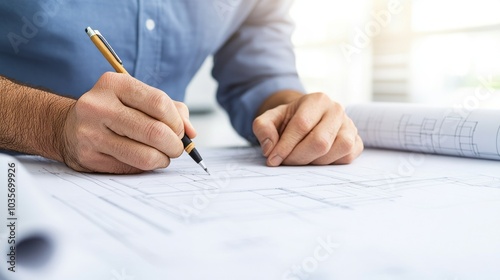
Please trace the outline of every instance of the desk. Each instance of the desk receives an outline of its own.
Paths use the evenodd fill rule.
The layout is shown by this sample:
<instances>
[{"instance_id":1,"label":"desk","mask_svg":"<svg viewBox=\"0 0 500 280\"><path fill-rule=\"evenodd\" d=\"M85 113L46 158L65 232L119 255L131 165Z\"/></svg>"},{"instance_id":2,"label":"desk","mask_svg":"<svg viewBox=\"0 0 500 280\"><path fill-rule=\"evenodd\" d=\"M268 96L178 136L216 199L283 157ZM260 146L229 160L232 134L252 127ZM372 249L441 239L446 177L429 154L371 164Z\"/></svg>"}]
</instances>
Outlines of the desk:
<instances>
[{"instance_id":1,"label":"desk","mask_svg":"<svg viewBox=\"0 0 500 280\"><path fill-rule=\"evenodd\" d=\"M233 149L203 149L203 155L214 176L208 176L187 156L175 159L168 169L133 176L97 175L77 173L60 164L37 157L17 157L20 183L18 196L20 203L19 239L24 228L30 228L31 234L41 233L51 247L47 262L40 266L19 266L19 272L9 273L2 263L0 273L10 279L27 279L20 275L34 275L38 279L272 279L496 279L500 274L500 182L499 162L493 161L380 150L367 150L352 165L317 167L290 167L268 168L258 149L251 148ZM2 157L1 164L14 159ZM5 239L1 239L1 248L5 248Z\"/></svg>"}]
</instances>

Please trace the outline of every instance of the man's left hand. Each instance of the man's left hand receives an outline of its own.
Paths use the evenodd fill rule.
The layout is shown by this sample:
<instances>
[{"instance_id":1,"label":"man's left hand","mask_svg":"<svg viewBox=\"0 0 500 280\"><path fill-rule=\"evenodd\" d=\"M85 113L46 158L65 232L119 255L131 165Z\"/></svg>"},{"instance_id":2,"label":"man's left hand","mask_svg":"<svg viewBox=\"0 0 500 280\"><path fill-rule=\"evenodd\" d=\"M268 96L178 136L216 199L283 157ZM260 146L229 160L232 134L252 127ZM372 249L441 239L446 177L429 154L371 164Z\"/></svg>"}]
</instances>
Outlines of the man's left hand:
<instances>
[{"instance_id":1,"label":"man's left hand","mask_svg":"<svg viewBox=\"0 0 500 280\"><path fill-rule=\"evenodd\" d=\"M262 147L263 154L267 159L267 166L292 165L315 165L346 164L350 163L360 155L363 150L363 143L352 120L347 116L342 106L330 99L326 94L316 93L304 95L288 91L278 93L270 97L261 107L260 114L254 121L253 130ZM279 105L282 100L287 104Z\"/></svg>"}]
</instances>

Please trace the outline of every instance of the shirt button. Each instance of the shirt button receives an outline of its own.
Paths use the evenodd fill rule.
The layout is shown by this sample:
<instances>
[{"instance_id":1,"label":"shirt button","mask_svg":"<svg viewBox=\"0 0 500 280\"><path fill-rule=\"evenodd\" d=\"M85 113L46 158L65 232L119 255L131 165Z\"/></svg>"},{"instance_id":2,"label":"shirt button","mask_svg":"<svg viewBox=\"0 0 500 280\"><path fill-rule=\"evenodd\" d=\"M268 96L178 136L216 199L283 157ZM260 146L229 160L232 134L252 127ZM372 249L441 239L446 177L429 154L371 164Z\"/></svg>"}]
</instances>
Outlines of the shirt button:
<instances>
[{"instance_id":1,"label":"shirt button","mask_svg":"<svg viewBox=\"0 0 500 280\"><path fill-rule=\"evenodd\" d=\"M150 31L152 31L155 27L155 21L151 19L147 19L146 22L146 28Z\"/></svg>"}]
</instances>

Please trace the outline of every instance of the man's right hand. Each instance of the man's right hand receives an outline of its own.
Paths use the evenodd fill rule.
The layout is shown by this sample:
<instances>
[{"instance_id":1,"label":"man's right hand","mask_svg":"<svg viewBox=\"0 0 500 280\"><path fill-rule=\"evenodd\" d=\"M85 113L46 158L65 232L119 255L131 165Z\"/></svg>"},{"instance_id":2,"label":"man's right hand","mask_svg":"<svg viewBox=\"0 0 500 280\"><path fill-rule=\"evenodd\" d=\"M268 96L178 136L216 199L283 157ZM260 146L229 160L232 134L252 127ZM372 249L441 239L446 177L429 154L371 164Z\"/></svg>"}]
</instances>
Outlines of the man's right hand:
<instances>
[{"instance_id":1,"label":"man's right hand","mask_svg":"<svg viewBox=\"0 0 500 280\"><path fill-rule=\"evenodd\" d=\"M93 88L78 99L68 112L64 125L63 132L59 139L62 157L68 166L78 171L112 173L138 173L144 171L168 167L171 158L179 157L183 151L183 145L180 139L186 134L192 138L197 135L189 120L188 108L183 103L174 101L163 91L149 86L128 75L109 72L102 75Z\"/></svg>"}]
</instances>

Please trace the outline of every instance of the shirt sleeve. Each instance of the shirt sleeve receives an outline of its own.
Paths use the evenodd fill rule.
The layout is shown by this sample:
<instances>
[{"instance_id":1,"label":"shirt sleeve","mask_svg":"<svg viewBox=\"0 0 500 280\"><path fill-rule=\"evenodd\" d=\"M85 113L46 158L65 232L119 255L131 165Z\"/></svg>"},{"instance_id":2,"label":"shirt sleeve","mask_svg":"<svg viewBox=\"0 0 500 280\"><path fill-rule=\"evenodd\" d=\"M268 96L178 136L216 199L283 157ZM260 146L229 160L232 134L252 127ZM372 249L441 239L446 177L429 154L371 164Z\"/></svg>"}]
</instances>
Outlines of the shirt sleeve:
<instances>
[{"instance_id":1,"label":"shirt sleeve","mask_svg":"<svg viewBox=\"0 0 500 280\"><path fill-rule=\"evenodd\" d=\"M214 66L212 74L219 84L217 95L218 102L229 114L232 125L239 134L253 144L257 144L258 142L252 130L252 123L260 106L267 97L280 90L292 90L304 92L303 87L298 77L295 62L295 57L291 40L294 25L289 15L289 10L293 0L260 0L241 26L217 52L214 56Z\"/></svg>"}]
</instances>

